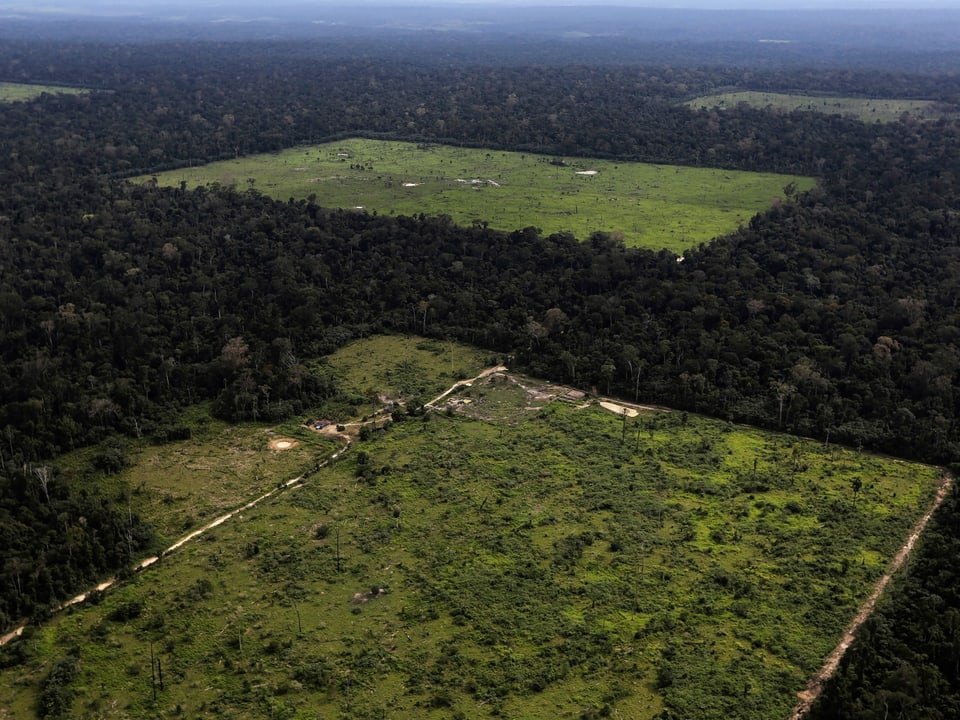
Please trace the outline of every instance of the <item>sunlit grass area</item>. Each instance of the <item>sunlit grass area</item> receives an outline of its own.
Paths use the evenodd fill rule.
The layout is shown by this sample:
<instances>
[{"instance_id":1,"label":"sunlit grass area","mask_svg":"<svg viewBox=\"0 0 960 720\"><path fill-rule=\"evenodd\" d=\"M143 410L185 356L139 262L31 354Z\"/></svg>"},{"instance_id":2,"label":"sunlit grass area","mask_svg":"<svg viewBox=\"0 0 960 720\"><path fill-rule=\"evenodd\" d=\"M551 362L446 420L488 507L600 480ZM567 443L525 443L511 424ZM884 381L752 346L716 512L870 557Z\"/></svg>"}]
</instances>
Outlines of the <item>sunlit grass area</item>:
<instances>
[{"instance_id":1,"label":"sunlit grass area","mask_svg":"<svg viewBox=\"0 0 960 720\"><path fill-rule=\"evenodd\" d=\"M628 245L683 252L687 248L733 231L773 203L783 200L787 186L802 191L813 187L814 179L773 174L573 158L563 158L435 145L356 139L316 146L304 147L156 174L162 185L193 187L218 183L243 190L253 188L281 200L314 196L319 204L391 215L447 214L460 224L486 223L495 228L510 231L534 225L547 233L567 231L584 240L595 230L614 233Z\"/></svg>"},{"instance_id":2,"label":"sunlit grass area","mask_svg":"<svg viewBox=\"0 0 960 720\"><path fill-rule=\"evenodd\" d=\"M83 94L89 92L89 90L71 87L40 85L13 83L0 82L0 102L13 102L30 100L45 93L50 94Z\"/></svg>"},{"instance_id":3,"label":"sunlit grass area","mask_svg":"<svg viewBox=\"0 0 960 720\"><path fill-rule=\"evenodd\" d=\"M931 100L879 99L833 96L823 96L747 91L702 96L689 101L687 105L694 109L707 108L725 109L732 108L741 103L760 108L770 108L783 111L806 111L837 115L853 115L865 122L893 122L905 116L915 118L938 118L948 112Z\"/></svg>"}]
</instances>

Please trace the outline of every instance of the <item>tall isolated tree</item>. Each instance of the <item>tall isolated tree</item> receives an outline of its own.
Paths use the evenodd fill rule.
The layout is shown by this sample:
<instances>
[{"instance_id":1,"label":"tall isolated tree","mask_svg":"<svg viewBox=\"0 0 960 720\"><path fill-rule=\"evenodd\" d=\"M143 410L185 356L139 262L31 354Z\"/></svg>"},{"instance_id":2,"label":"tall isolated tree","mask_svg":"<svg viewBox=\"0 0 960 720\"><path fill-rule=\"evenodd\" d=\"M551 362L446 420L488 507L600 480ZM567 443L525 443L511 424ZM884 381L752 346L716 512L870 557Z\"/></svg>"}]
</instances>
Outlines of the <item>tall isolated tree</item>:
<instances>
[{"instance_id":1,"label":"tall isolated tree","mask_svg":"<svg viewBox=\"0 0 960 720\"><path fill-rule=\"evenodd\" d=\"M771 382L771 386L778 400L778 426L782 427L783 423L784 409L785 403L796 391L796 387L788 382L775 380Z\"/></svg>"}]
</instances>

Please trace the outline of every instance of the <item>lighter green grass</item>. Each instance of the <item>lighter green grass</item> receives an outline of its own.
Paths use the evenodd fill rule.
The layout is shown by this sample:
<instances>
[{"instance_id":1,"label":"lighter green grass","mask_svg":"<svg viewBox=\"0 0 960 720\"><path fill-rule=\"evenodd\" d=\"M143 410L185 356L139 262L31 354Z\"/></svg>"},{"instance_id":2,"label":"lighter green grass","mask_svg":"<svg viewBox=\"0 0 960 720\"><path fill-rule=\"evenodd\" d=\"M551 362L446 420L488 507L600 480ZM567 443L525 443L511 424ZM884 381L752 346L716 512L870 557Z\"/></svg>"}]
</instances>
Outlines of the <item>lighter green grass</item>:
<instances>
[{"instance_id":1,"label":"lighter green grass","mask_svg":"<svg viewBox=\"0 0 960 720\"><path fill-rule=\"evenodd\" d=\"M73 717L378 718L580 718L594 713L647 720L665 710L689 720L787 717L796 695L833 645L935 492L938 470L680 413L647 413L629 421L595 406L582 409L558 402L531 411L528 393L510 392L503 379L491 382L490 402L510 423L446 413L406 418L379 432L302 487L281 493L107 593L102 603L63 614L25 637L30 657L25 665L0 671L0 703L14 717L30 717L40 681L54 660L75 648L80 658ZM428 387L450 371L444 352L419 348L417 339L377 339L352 345L330 360L348 383L390 395L396 388L390 369L407 358L421 366ZM150 642L164 667L165 689L151 700ZM107 619L117 607L136 601L145 609L130 622ZM262 475L276 483L288 470L265 461ZM864 482L856 499L851 488L855 476ZM371 346L395 354L374 359ZM480 402L483 382L468 391ZM458 363L472 376L471 360Z\"/></svg>"},{"instance_id":2,"label":"lighter green grass","mask_svg":"<svg viewBox=\"0 0 960 720\"><path fill-rule=\"evenodd\" d=\"M166 186L223 184L256 189L278 199L315 197L318 203L327 207L360 208L386 215L447 214L459 223L485 222L496 229L513 230L535 225L547 233L570 232L582 240L595 231L615 232L628 245L682 252L688 248L734 230L781 198L788 183L804 191L814 186L813 178L722 170L567 158L563 166L551 164L551 158L529 154L355 139L160 173L157 182Z\"/></svg>"},{"instance_id":3,"label":"lighter green grass","mask_svg":"<svg viewBox=\"0 0 960 720\"><path fill-rule=\"evenodd\" d=\"M253 424L230 425L210 417L206 405L193 408L193 438L154 446L145 441L128 443L128 451L132 465L116 475L105 476L92 470L91 463L95 450L85 449L58 458L57 465L66 481L106 495L125 505L128 500L131 509L156 528L161 543L165 544L274 487L279 482L296 476L331 454L339 446L333 440L321 437L294 421L273 425ZM270 439L289 438L296 443L290 450L270 450Z\"/></svg>"},{"instance_id":4,"label":"lighter green grass","mask_svg":"<svg viewBox=\"0 0 960 720\"><path fill-rule=\"evenodd\" d=\"M414 336L378 336L348 345L326 360L336 371L338 386L348 393L357 394L370 400L370 406L379 405L379 397L419 404L431 399L451 386L456 380L473 377L494 360L489 354L455 342L441 341Z\"/></svg>"},{"instance_id":5,"label":"lighter green grass","mask_svg":"<svg viewBox=\"0 0 960 720\"><path fill-rule=\"evenodd\" d=\"M0 102L20 102L33 99L43 94L84 94L90 92L89 90L68 87L0 82Z\"/></svg>"},{"instance_id":6,"label":"lighter green grass","mask_svg":"<svg viewBox=\"0 0 960 720\"><path fill-rule=\"evenodd\" d=\"M693 109L708 108L725 109L735 107L741 103L760 108L770 108L782 111L807 111L835 115L852 115L865 122L894 122L905 116L924 119L942 117L945 111L934 102L925 100L887 99L801 95L778 93L743 91L698 97L685 103Z\"/></svg>"},{"instance_id":7,"label":"lighter green grass","mask_svg":"<svg viewBox=\"0 0 960 720\"><path fill-rule=\"evenodd\" d=\"M337 441L319 435L306 427L305 419L294 419L273 425L252 422L233 426L210 416L208 405L199 405L189 409L181 420L192 429L192 439L155 446L146 441L129 441L126 448L133 465L117 475L105 476L91 469L96 448L75 451L59 457L56 465L67 481L110 496L129 507L157 529L161 543L167 543L308 469L340 447ZM470 346L409 336L379 336L348 345L329 360L343 393L358 399L355 405L347 405L345 411L361 416L371 414L382 406L380 395L417 404L440 393L459 378L476 376L490 357ZM270 449L270 441L279 438L294 440L294 447L281 451ZM352 419L337 415L336 422Z\"/></svg>"}]
</instances>

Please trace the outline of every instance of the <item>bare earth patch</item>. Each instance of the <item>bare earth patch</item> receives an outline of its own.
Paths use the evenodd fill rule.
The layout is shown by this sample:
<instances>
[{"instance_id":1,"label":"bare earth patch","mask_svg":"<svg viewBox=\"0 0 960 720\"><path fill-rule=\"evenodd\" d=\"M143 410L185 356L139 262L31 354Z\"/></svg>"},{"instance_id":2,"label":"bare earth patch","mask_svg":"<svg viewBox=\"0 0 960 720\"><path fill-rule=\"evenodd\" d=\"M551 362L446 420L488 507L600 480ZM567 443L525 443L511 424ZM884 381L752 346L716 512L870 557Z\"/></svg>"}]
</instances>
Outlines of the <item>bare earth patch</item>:
<instances>
[{"instance_id":1,"label":"bare earth patch","mask_svg":"<svg viewBox=\"0 0 960 720\"><path fill-rule=\"evenodd\" d=\"M289 438L277 438L269 440L269 448L272 450L281 451L291 449L299 444L297 441Z\"/></svg>"},{"instance_id":2,"label":"bare earth patch","mask_svg":"<svg viewBox=\"0 0 960 720\"><path fill-rule=\"evenodd\" d=\"M605 409L619 415L625 415L631 418L638 416L638 412L635 408L628 407L607 401L600 401L599 405Z\"/></svg>"},{"instance_id":3,"label":"bare earth patch","mask_svg":"<svg viewBox=\"0 0 960 720\"><path fill-rule=\"evenodd\" d=\"M493 422L504 422L541 409L555 400L571 403L580 410L597 404L606 410L621 416L633 418L644 412L669 412L670 409L625 402L614 402L608 399L591 399L583 392L567 386L541 382L512 373L504 365L484 370L478 377L459 382L425 405L429 409L451 411Z\"/></svg>"}]
</instances>

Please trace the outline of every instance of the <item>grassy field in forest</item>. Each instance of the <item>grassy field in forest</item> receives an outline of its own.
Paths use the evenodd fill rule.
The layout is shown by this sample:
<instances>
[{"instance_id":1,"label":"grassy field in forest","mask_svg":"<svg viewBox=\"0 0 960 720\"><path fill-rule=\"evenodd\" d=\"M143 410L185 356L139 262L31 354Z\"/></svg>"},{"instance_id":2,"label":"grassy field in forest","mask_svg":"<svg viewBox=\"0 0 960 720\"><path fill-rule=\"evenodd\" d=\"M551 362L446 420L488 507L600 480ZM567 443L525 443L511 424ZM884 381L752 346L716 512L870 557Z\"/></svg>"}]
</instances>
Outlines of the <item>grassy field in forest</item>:
<instances>
[{"instance_id":1,"label":"grassy field in forest","mask_svg":"<svg viewBox=\"0 0 960 720\"><path fill-rule=\"evenodd\" d=\"M157 445L146 440L128 442L124 448L131 465L119 473L105 476L93 468L99 448L87 448L61 456L56 464L66 481L119 500L156 527L161 544L168 544L206 522L316 465L340 447L335 440L315 434L300 418L273 425L252 423L230 424L209 416L209 406L201 405L189 409L182 418L182 426L189 429L191 438ZM430 398L453 384L458 377L474 376L483 366L486 356L472 347L411 337L390 336L373 338L347 347L329 360L349 402L339 402L329 409L337 421L371 414L383 405L378 395ZM281 452L272 447L280 440L290 441L292 446Z\"/></svg>"},{"instance_id":2,"label":"grassy field in forest","mask_svg":"<svg viewBox=\"0 0 960 720\"><path fill-rule=\"evenodd\" d=\"M39 96L44 93L53 94L81 94L88 93L90 90L69 87L57 86L51 86L27 84L0 82L0 102L13 102L29 100Z\"/></svg>"},{"instance_id":3,"label":"grassy field in forest","mask_svg":"<svg viewBox=\"0 0 960 720\"><path fill-rule=\"evenodd\" d=\"M316 197L318 204L329 207L358 208L387 215L446 214L459 223L486 222L492 227L510 231L530 226L540 227L546 234L567 231L584 240L595 230L618 233L627 245L682 252L688 248L730 232L784 196L784 188L792 183L801 191L814 187L813 179L772 174L574 158L556 158L523 153L479 150L447 146L354 139L159 173L156 177L161 185L193 187L218 183L243 189L253 188L279 199Z\"/></svg>"},{"instance_id":4,"label":"grassy field in forest","mask_svg":"<svg viewBox=\"0 0 960 720\"><path fill-rule=\"evenodd\" d=\"M643 411L635 417L546 398L559 389L536 379L497 373L452 392L444 411L409 415L356 441L350 452L300 487L284 491L129 579L94 604L65 612L20 639L27 659L0 672L0 718L31 717L41 685L58 659L75 659L73 717L314 718L655 718L664 708L685 719L784 718L937 490L937 469L676 412ZM484 356L466 348L412 338L378 338L353 344L330 359L349 397L426 395L475 374ZM140 455L129 478L154 477L150 466L177 465L186 447L176 442ZM276 484L290 476L289 450L251 459L264 482ZM227 458L230 428L212 427L192 453ZM153 700L151 651L160 662L164 681ZM263 427L236 440L262 453ZM282 432L300 439L299 424Z\"/></svg>"},{"instance_id":5,"label":"grassy field in forest","mask_svg":"<svg viewBox=\"0 0 960 720\"><path fill-rule=\"evenodd\" d=\"M377 336L346 346L324 361L335 370L338 385L354 398L362 398L364 402L355 408L357 415L367 414L382 406L381 398L388 400L402 398L414 404L420 404L436 396L461 379L476 376L485 366L496 362L491 354L457 343L411 336Z\"/></svg>"},{"instance_id":6,"label":"grassy field in forest","mask_svg":"<svg viewBox=\"0 0 960 720\"><path fill-rule=\"evenodd\" d=\"M156 445L146 441L129 443L126 449L131 465L117 474L105 476L93 469L91 461L97 449L83 449L58 458L57 465L66 480L75 486L86 486L121 502L153 525L165 545L219 515L295 476L329 456L338 446L334 441L318 436L296 421L270 426L251 423L232 425L210 417L206 405L191 410L185 419L192 432L192 438ZM294 446L282 452L271 449L271 441L280 438L291 440Z\"/></svg>"},{"instance_id":7,"label":"grassy field in forest","mask_svg":"<svg viewBox=\"0 0 960 720\"><path fill-rule=\"evenodd\" d=\"M736 107L741 102L757 108L770 108L783 111L806 111L837 115L853 115L865 122L892 122L900 119L904 114L914 118L928 119L944 116L944 111L938 108L937 103L928 100L878 99L832 96L821 96L749 91L741 91L699 97L685 103L691 108L724 109Z\"/></svg>"}]
</instances>

